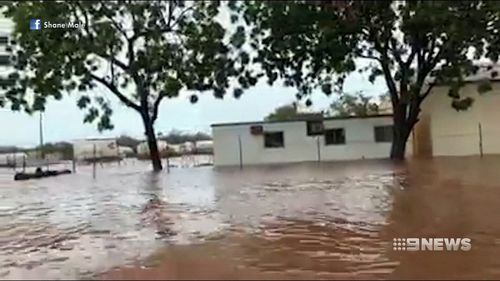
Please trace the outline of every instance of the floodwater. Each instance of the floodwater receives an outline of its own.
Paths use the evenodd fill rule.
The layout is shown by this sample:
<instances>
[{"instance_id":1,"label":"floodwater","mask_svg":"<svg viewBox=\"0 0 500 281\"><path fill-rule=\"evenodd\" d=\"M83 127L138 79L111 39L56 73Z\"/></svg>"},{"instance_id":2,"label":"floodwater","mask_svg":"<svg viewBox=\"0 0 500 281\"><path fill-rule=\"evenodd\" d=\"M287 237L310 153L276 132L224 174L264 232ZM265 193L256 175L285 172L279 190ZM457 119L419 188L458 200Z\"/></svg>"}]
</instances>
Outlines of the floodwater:
<instances>
[{"instance_id":1,"label":"floodwater","mask_svg":"<svg viewBox=\"0 0 500 281\"><path fill-rule=\"evenodd\" d=\"M172 168L170 172L152 173L145 163L110 164L98 169L94 180L91 167L79 167L77 174L24 182L12 182L12 171L0 169L0 279L63 279L74 278L119 279L388 279L500 279L500 189L500 157L481 158L473 157L412 160L398 164L387 161L369 161L326 163L311 163L249 167L243 169L203 167L197 168ZM471 238L471 251L394 251L392 241L398 237Z\"/></svg>"}]
</instances>

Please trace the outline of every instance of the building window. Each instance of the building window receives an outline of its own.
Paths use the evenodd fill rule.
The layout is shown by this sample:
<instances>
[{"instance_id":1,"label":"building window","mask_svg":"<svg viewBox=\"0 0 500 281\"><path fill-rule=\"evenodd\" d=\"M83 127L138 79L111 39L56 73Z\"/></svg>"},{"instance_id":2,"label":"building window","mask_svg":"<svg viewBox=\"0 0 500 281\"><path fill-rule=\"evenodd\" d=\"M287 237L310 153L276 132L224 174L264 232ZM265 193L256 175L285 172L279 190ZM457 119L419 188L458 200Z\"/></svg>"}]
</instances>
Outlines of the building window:
<instances>
[{"instance_id":1,"label":"building window","mask_svg":"<svg viewBox=\"0 0 500 281\"><path fill-rule=\"evenodd\" d=\"M10 42L9 41L7 36L0 36L0 45L6 45Z\"/></svg>"},{"instance_id":2,"label":"building window","mask_svg":"<svg viewBox=\"0 0 500 281\"><path fill-rule=\"evenodd\" d=\"M392 142L393 138L393 126L389 125L390 126L378 126L374 127L375 137L375 142Z\"/></svg>"},{"instance_id":3,"label":"building window","mask_svg":"<svg viewBox=\"0 0 500 281\"><path fill-rule=\"evenodd\" d=\"M264 135L264 144L265 148L277 148L284 147L284 136L283 132L265 132Z\"/></svg>"},{"instance_id":4,"label":"building window","mask_svg":"<svg viewBox=\"0 0 500 281\"><path fill-rule=\"evenodd\" d=\"M6 78L0 77L0 89L6 89L11 86L15 85L15 80L8 78Z\"/></svg>"},{"instance_id":5,"label":"building window","mask_svg":"<svg viewBox=\"0 0 500 281\"><path fill-rule=\"evenodd\" d=\"M331 129L325 130L325 145L341 145L346 143L345 132L344 128L338 128L334 129Z\"/></svg>"},{"instance_id":6,"label":"building window","mask_svg":"<svg viewBox=\"0 0 500 281\"><path fill-rule=\"evenodd\" d=\"M0 65L2 66L6 66L11 64L10 57L11 56L5 55L0 55Z\"/></svg>"},{"instance_id":7,"label":"building window","mask_svg":"<svg viewBox=\"0 0 500 281\"><path fill-rule=\"evenodd\" d=\"M318 121L307 121L306 126L307 124L307 135L309 136L322 135L324 130L323 127L323 122L320 120L316 120Z\"/></svg>"}]
</instances>

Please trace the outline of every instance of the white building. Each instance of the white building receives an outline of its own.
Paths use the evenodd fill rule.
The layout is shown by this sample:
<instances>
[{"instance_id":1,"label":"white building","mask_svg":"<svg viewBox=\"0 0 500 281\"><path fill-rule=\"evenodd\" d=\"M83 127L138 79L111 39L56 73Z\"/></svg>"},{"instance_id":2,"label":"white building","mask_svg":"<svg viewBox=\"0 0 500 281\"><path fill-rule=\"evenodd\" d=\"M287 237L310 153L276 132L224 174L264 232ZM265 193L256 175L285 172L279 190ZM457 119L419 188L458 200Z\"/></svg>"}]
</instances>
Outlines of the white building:
<instances>
[{"instance_id":1,"label":"white building","mask_svg":"<svg viewBox=\"0 0 500 281\"><path fill-rule=\"evenodd\" d=\"M136 149L138 155L141 156L145 156L149 157L149 148L147 140L139 144ZM167 150L168 144L167 142L162 140L158 140L157 142L157 146L160 153L165 153Z\"/></svg>"},{"instance_id":2,"label":"white building","mask_svg":"<svg viewBox=\"0 0 500 281\"><path fill-rule=\"evenodd\" d=\"M195 144L192 142L187 141L181 144L180 145L180 152L183 153L191 153L193 152L195 148Z\"/></svg>"},{"instance_id":3,"label":"white building","mask_svg":"<svg viewBox=\"0 0 500 281\"><path fill-rule=\"evenodd\" d=\"M214 153L213 152L213 141L211 140L206 140L202 141L197 141L195 144L195 149L197 153L208 154Z\"/></svg>"},{"instance_id":4,"label":"white building","mask_svg":"<svg viewBox=\"0 0 500 281\"><path fill-rule=\"evenodd\" d=\"M126 158L127 157L135 154L135 152L131 147L125 146L119 146L118 148L120 157L122 158Z\"/></svg>"},{"instance_id":5,"label":"white building","mask_svg":"<svg viewBox=\"0 0 500 281\"><path fill-rule=\"evenodd\" d=\"M83 161L106 160L116 160L120 158L119 149L115 138L90 138L89 139L77 140L73 142L73 150L74 156L77 161Z\"/></svg>"},{"instance_id":6,"label":"white building","mask_svg":"<svg viewBox=\"0 0 500 281\"><path fill-rule=\"evenodd\" d=\"M350 117L344 118L332 117L323 119L323 121L304 120L273 122L254 122L219 124L212 125L214 144L214 165L219 166L243 165L254 164L277 163L312 161L323 161L388 158L390 154L393 121L391 115L379 115L362 118Z\"/></svg>"},{"instance_id":7,"label":"white building","mask_svg":"<svg viewBox=\"0 0 500 281\"><path fill-rule=\"evenodd\" d=\"M0 154L0 167L12 167L21 166L23 162L27 160L28 158L27 154L23 152L17 152L15 153L8 153Z\"/></svg>"},{"instance_id":8,"label":"white building","mask_svg":"<svg viewBox=\"0 0 500 281\"><path fill-rule=\"evenodd\" d=\"M480 95L477 90L479 84L470 79L460 92L461 98L470 97L474 99L472 106L466 111L457 111L451 107L451 99L448 95L448 87L436 85L432 92L422 105L421 119L414 130L413 141L415 145L413 154L426 157L435 156L462 156L488 154L500 154L500 81L492 81L492 91Z\"/></svg>"}]
</instances>

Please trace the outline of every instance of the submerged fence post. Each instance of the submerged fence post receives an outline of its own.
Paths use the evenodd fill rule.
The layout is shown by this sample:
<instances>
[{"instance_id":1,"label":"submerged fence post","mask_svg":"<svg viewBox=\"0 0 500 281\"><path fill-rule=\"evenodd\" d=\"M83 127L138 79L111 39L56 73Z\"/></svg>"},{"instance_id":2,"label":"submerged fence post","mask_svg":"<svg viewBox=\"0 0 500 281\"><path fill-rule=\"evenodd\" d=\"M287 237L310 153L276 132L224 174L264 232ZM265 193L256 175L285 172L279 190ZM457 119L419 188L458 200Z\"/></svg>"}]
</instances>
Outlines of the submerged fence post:
<instances>
[{"instance_id":1,"label":"submerged fence post","mask_svg":"<svg viewBox=\"0 0 500 281\"><path fill-rule=\"evenodd\" d=\"M122 160L119 147L117 144L117 148L118 162L118 166L121 166L121 160Z\"/></svg>"},{"instance_id":2,"label":"submerged fence post","mask_svg":"<svg viewBox=\"0 0 500 281\"><path fill-rule=\"evenodd\" d=\"M315 139L317 139L317 161L320 162L321 162L321 158L320 143L320 138L319 136Z\"/></svg>"},{"instance_id":3,"label":"submerged fence post","mask_svg":"<svg viewBox=\"0 0 500 281\"><path fill-rule=\"evenodd\" d=\"M93 147L93 177L95 180L96 176L96 164L97 160L96 155L96 144L94 144Z\"/></svg>"},{"instance_id":4,"label":"submerged fence post","mask_svg":"<svg viewBox=\"0 0 500 281\"><path fill-rule=\"evenodd\" d=\"M169 153L167 150L166 157L167 172L168 173L170 173L170 169L169 158Z\"/></svg>"},{"instance_id":5,"label":"submerged fence post","mask_svg":"<svg viewBox=\"0 0 500 281\"><path fill-rule=\"evenodd\" d=\"M483 145L482 128L481 124L480 122L478 126L479 130L479 143L480 157L483 157Z\"/></svg>"},{"instance_id":6,"label":"submerged fence post","mask_svg":"<svg viewBox=\"0 0 500 281\"><path fill-rule=\"evenodd\" d=\"M241 137L239 134L238 139L239 155L239 162L240 170L243 169L243 159L242 150Z\"/></svg>"}]
</instances>

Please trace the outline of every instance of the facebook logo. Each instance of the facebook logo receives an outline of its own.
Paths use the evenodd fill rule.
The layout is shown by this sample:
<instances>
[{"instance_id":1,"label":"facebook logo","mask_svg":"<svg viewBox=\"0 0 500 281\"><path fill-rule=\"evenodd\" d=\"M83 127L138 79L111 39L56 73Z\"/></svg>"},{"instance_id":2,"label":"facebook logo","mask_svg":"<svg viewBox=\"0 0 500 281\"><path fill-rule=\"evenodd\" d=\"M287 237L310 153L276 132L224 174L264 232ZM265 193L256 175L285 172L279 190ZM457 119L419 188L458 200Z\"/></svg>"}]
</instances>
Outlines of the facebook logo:
<instances>
[{"instance_id":1,"label":"facebook logo","mask_svg":"<svg viewBox=\"0 0 500 281\"><path fill-rule=\"evenodd\" d=\"M30 19L30 30L39 30L41 29L42 21L39 19Z\"/></svg>"}]
</instances>

